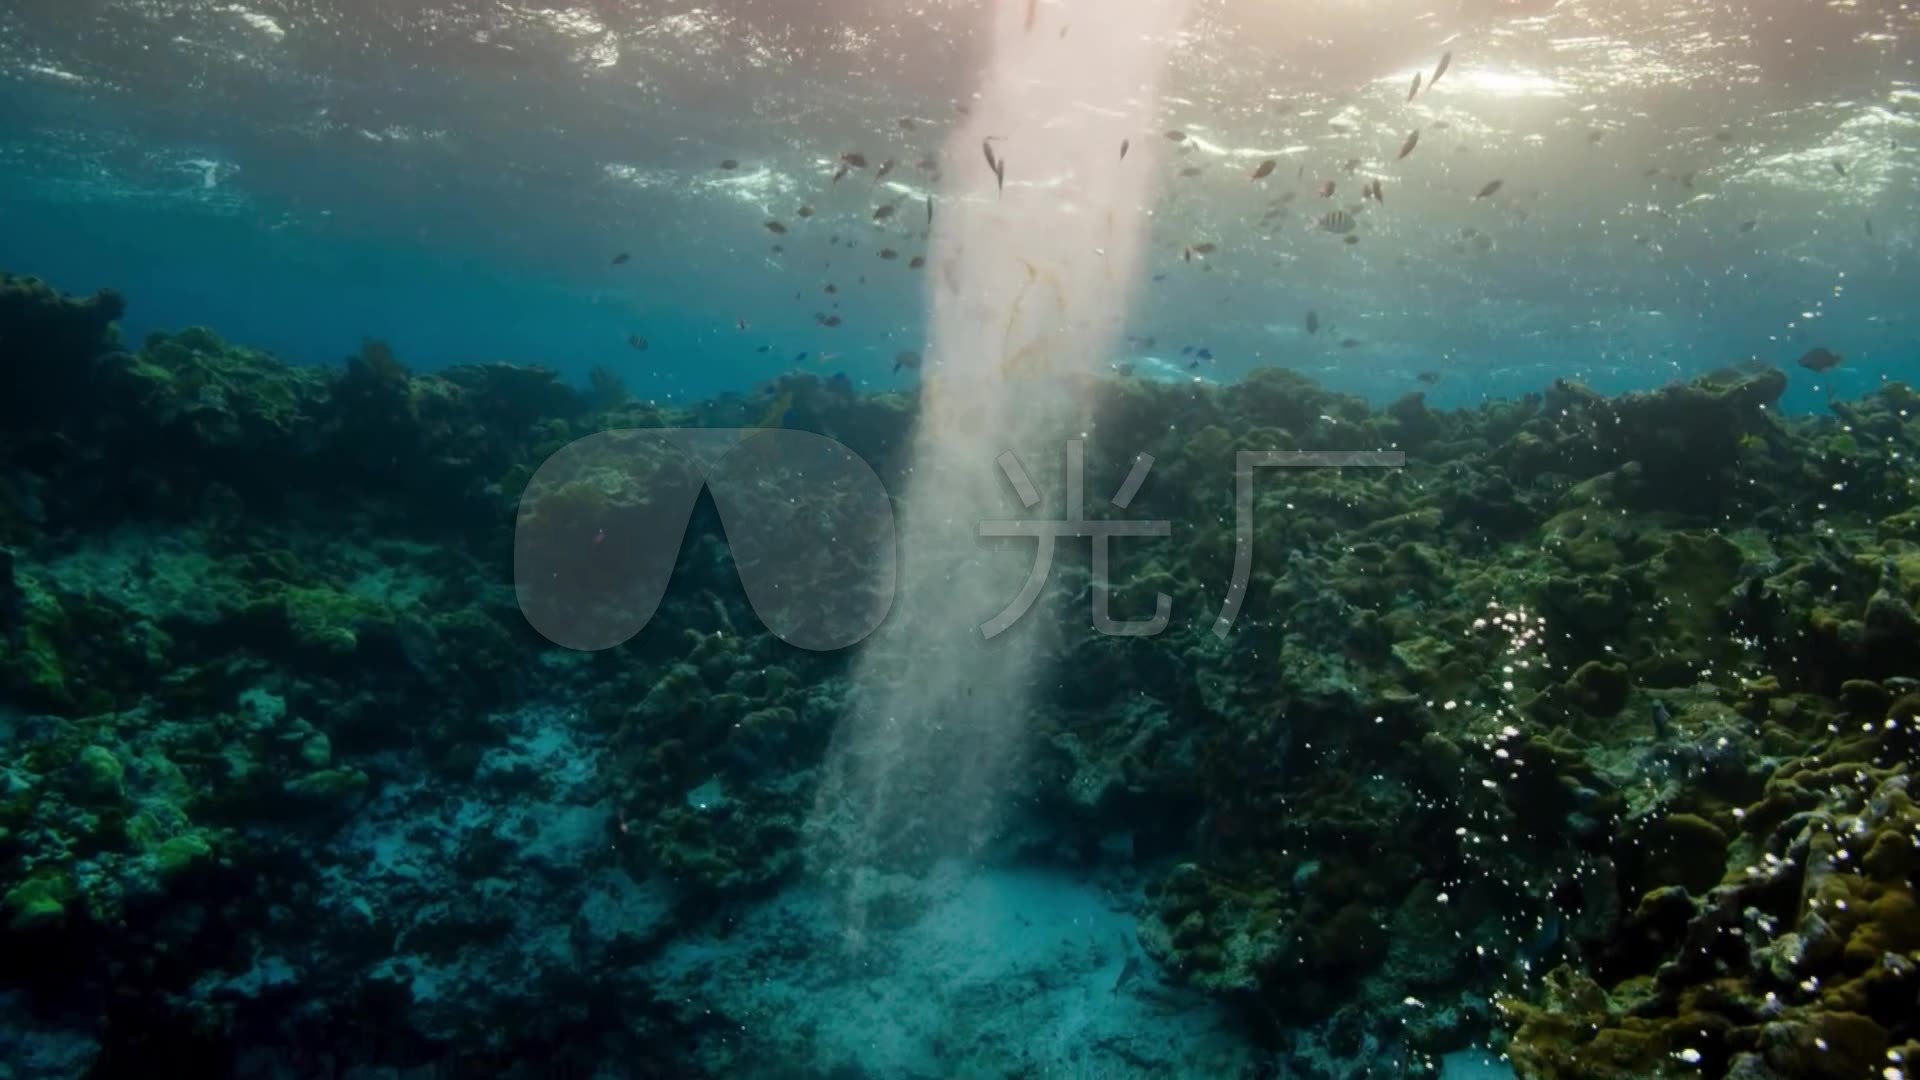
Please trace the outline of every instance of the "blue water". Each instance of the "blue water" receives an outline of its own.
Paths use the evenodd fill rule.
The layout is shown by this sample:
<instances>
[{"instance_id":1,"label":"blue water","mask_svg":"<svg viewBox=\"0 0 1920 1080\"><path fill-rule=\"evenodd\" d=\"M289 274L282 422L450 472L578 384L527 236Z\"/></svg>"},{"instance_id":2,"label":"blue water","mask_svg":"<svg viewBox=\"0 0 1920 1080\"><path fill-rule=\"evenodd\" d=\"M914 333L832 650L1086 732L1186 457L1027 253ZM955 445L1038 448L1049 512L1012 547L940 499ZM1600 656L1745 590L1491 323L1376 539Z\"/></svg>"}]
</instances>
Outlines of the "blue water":
<instances>
[{"instance_id":1,"label":"blue water","mask_svg":"<svg viewBox=\"0 0 1920 1080\"><path fill-rule=\"evenodd\" d=\"M33 0L0 8L0 267L81 295L109 287L125 295L124 343L194 325L300 365L337 365L376 338L418 372L492 361L548 366L579 386L606 370L642 400L687 403L750 390L791 371L847 375L859 391L918 393L922 375L895 357L925 348L939 281L921 208L948 195L938 171L982 168L972 147L930 169L992 57L974 0L626 0L622 2ZM1920 376L1920 30L1898 5L1539 2L1532 0L1210 0L1171 42L1157 128L1137 134L1133 163L1155 168L1144 264L1101 305L1124 313L1125 343L1099 359L1115 378L1230 385L1259 368L1282 367L1379 406L1416 392L1443 409L1522 397L1565 378L1616 395L1756 361L1789 373L1781 410L1808 415ZM934 868L861 881L888 925L843 925L834 891L796 871L723 911L632 862L630 775L601 776L631 730L580 708L605 670L549 649L528 661L544 693L474 718L478 750L442 775L390 748L354 759L380 776L350 822L311 840L333 922L294 956L238 956L194 976L195 999L269 1011L288 988L376 1013L408 993L415 1053L367 1060L429 1062L513 1009L556 1001L616 1033L603 1001L654 1002L727 1015L727 1031L678 1014L660 1026L726 1075L746 1075L737 1055L792 1037L821 1076L931 1077L958 1061L1025 1062L1026 1075L1229 1075L1264 1076L1233 990L1198 990L1143 962L1139 915L1189 843L1123 829L1043 865ZM127 591L148 546L198 573L228 557L222 524L201 535L80 537L33 573ZM0 995L0 1049L28 1075L79 1075L92 1017L35 1017ZM1357 1004L1348 1040L1294 1031L1321 1076L1408 1068L1402 1048L1363 1021L1428 1006L1409 998ZM623 768L658 771L676 829L729 820L719 775L680 776L659 761L711 753L666 740ZM394 572L427 542L360 536L365 558L311 570L317 592ZM1512 1077L1499 1054L1471 1046L1425 1063L1444 1078ZM1518 558L1470 587L1547 588L1594 569L1516 570ZM298 720L325 712L290 675L249 692ZM717 714L772 666L743 644ZM260 548L352 547L296 523ZM1406 85L1445 49L1458 57L1446 78L1409 100ZM733 647L726 632L684 628L691 659ZM1289 720L1264 714L1237 754L1263 752ZM846 675L822 668L819 713L840 709ZM816 780L811 760L769 781L786 797ZM772 708L750 714L760 739L795 739ZM1498 1026L1479 1014L1442 1042L1456 1049ZM1355 244L1314 222L1352 207ZM1828 373L1796 362L1816 346L1846 358ZM467 583L485 602L512 606L505 582ZM799 846L784 816L754 842ZM419 917L403 941L382 905ZM1205 829L1258 831L1208 809ZM1792 534L1790 514L1744 530ZM1361 185L1382 177L1385 199L1368 206ZM1052 131L1041 117L1007 144ZM870 164L833 178L850 151ZM1143 726L1142 756L1165 735Z\"/></svg>"},{"instance_id":2,"label":"blue water","mask_svg":"<svg viewBox=\"0 0 1920 1080\"><path fill-rule=\"evenodd\" d=\"M861 301L887 318L885 327L828 331L794 317L778 276L740 288L709 289L652 254L646 237L581 250L565 267L531 265L488 249L470 236L404 236L280 221L262 208L216 214L196 205L125 205L115 200L67 202L14 190L0 200L0 265L25 268L67 292L116 287L132 301L122 329L135 345L148 333L204 324L230 339L298 363L335 364L369 338L384 340L417 370L495 360L542 364L579 383L597 366L614 370L643 398L685 401L748 388L789 370L847 371L866 389L912 388L913 373L891 371L896 351L918 347L925 328L914 288L877 281ZM1215 382L1260 365L1297 366L1328 386L1380 402L1420 389L1435 406L1454 407L1538 391L1554 378L1569 377L1608 393L1645 389L1742 360L1761 358L1797 375L1781 406L1791 412L1820 411L1829 396L1854 399L1890 379L1920 379L1920 340L1904 306L1901 282L1916 280L1910 250L1879 254L1824 304L1818 330L1766 332L1780 317L1776 302L1727 301L1733 312L1681 310L1673 320L1627 311L1594 314L1649 328L1618 327L1618 338L1655 339L1655 329L1676 320L1688 337L1597 357L1556 335L1503 342L1496 352L1442 352L1424 366L1452 376L1433 386L1415 385L1400 369L1298 348L1238 337L1231 325L1178 319L1144 322L1138 333L1157 336L1156 349L1123 352L1116 363L1156 354L1180 369L1182 345L1205 345L1219 362L1196 374ZM1816 342L1848 356L1850 363L1818 379L1792 368L1795 357ZM640 251L631 264L613 268L607 250ZM1427 317L1409 311L1416 337ZM644 353L627 343L635 334L648 341Z\"/></svg>"},{"instance_id":3,"label":"blue water","mask_svg":"<svg viewBox=\"0 0 1920 1080\"><path fill-rule=\"evenodd\" d=\"M892 356L924 343L927 275L907 271L921 199L941 186L913 163L942 149L943 129L970 91L979 28L955 10L923 24L870 4L817 12L740 10L491 14L485 6L405 12L363 27L348 16L314 22L298 4L199 10L113 2L98 40L50 8L0 12L0 264L78 291L111 285L130 295L130 332L202 324L300 362L331 363L374 335L419 368L496 358L548 364L577 379L605 364L645 396L674 399L745 387L797 366L893 387ZM1443 406L1527 393L1563 376L1615 393L1754 359L1787 367L1816 344L1849 358L1824 378L1797 377L1784 405L1804 411L1917 372L1920 332L1905 303L1920 272L1920 90L1870 11L1774 26L1704 7L1675 14L1710 50L1572 6L1487 37L1495 16L1469 7L1455 20L1474 56L1413 104L1401 102L1406 73L1427 62L1434 35L1416 27L1348 26L1338 4L1302 4L1285 33L1251 10L1209 9L1196 35L1271 34L1272 48L1238 66L1223 55L1178 60L1165 120L1192 136L1167 155L1150 262L1129 302L1128 333L1157 343L1113 360L1178 359L1183 346L1207 347L1215 358L1192 375L1221 382L1275 364L1379 402L1418 389ZM1347 248L1309 226L1322 207L1347 203L1368 176L1386 176L1386 202L1362 215L1361 243ZM883 186L867 171L830 183L840 153L899 161ZM1287 190L1301 196L1271 228L1257 224L1268 197ZM1396 163L1392 151L1410 125L1427 133L1418 155ZM1271 153L1281 164L1264 186L1247 183L1245 170ZM1498 199L1470 198L1486 176L1506 180ZM1324 175L1342 186L1324 205L1308 188ZM1203 238L1221 249L1198 263L1179 256ZM884 227L868 215L883 200L901 207ZM1309 309L1327 325L1316 337L1300 328ZM818 324L834 301L843 326Z\"/></svg>"},{"instance_id":4,"label":"blue water","mask_svg":"<svg viewBox=\"0 0 1920 1080\"><path fill-rule=\"evenodd\" d=\"M812 371L861 370L873 386L907 385L911 379L887 378L894 348L886 340L858 347L821 335L770 332L738 329L736 309L753 309L712 294L689 293L685 281L644 265L610 269L597 256L570 276L543 272L461 247L459 237L445 247L375 236L331 235L300 227L274 228L256 217L102 204L50 204L14 199L0 205L0 264L23 267L67 292L86 293L105 286L121 290L131 301L122 332L135 345L151 332L204 324L226 338L302 364L331 364L357 352L363 338L384 339L409 366L428 371L453 364L503 360L549 366L578 384L596 367L612 368L642 397L687 401L745 388L790 369L795 352L822 354L838 343L845 360L811 365ZM635 334L648 339L645 353L627 343Z\"/></svg>"}]
</instances>

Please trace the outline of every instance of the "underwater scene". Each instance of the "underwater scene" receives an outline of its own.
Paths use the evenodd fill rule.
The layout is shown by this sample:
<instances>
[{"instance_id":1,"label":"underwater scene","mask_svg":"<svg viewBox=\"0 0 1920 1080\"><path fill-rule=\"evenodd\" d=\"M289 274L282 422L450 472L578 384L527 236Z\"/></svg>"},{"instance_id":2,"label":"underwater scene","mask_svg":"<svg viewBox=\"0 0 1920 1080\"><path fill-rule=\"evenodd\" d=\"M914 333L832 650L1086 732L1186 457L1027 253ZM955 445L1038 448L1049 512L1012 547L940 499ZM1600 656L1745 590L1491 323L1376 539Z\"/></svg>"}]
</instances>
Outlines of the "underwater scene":
<instances>
[{"instance_id":1,"label":"underwater scene","mask_svg":"<svg viewBox=\"0 0 1920 1080\"><path fill-rule=\"evenodd\" d=\"M1091 1080L1902 1080L1920 1061L1920 4L1889 0L0 0L0 1079Z\"/></svg>"}]
</instances>

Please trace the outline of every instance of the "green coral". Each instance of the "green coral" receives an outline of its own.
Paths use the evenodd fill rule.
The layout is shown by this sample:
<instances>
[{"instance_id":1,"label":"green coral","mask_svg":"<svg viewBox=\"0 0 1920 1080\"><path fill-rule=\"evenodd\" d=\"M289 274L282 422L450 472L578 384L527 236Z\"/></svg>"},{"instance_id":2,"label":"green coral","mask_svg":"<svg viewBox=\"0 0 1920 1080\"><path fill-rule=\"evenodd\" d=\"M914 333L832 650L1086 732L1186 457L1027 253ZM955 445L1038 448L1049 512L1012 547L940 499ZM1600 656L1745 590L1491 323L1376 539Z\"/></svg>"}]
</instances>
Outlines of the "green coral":
<instances>
[{"instance_id":1,"label":"green coral","mask_svg":"<svg viewBox=\"0 0 1920 1080\"><path fill-rule=\"evenodd\" d=\"M0 903L9 914L10 924L14 930L32 930L57 925L66 920L67 906L75 897L75 892L70 882L53 876L42 875L29 878L14 885L6 892Z\"/></svg>"},{"instance_id":2,"label":"green coral","mask_svg":"<svg viewBox=\"0 0 1920 1080\"><path fill-rule=\"evenodd\" d=\"M124 767L114 753L103 746L93 745L82 750L74 766L74 780L78 793L83 797L94 800L116 800L123 794Z\"/></svg>"}]
</instances>

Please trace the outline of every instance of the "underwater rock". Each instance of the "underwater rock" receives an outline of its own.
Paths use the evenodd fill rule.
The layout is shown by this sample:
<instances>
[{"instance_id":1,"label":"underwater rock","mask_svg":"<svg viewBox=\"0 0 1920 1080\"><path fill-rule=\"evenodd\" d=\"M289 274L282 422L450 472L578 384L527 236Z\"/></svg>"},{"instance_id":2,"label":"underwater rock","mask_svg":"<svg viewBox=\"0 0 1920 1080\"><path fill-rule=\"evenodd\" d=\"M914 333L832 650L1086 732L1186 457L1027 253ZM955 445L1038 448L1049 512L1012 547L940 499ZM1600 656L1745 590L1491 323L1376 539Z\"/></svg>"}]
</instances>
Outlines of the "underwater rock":
<instances>
[{"instance_id":1,"label":"underwater rock","mask_svg":"<svg viewBox=\"0 0 1920 1080\"><path fill-rule=\"evenodd\" d=\"M1393 431L1396 442L1410 449L1424 445L1440 435L1443 429L1439 419L1427 408L1424 393L1414 392L1403 396L1389 405L1385 414L1394 421Z\"/></svg>"},{"instance_id":2,"label":"underwater rock","mask_svg":"<svg viewBox=\"0 0 1920 1080\"><path fill-rule=\"evenodd\" d=\"M1615 715L1625 704L1632 685L1625 666L1621 664L1604 664L1598 661L1589 661L1575 670L1565 684L1575 703L1592 716L1603 717Z\"/></svg>"},{"instance_id":3,"label":"underwater rock","mask_svg":"<svg viewBox=\"0 0 1920 1080\"><path fill-rule=\"evenodd\" d=\"M59 430L71 412L89 407L87 398L96 359L118 343L110 328L125 312L125 298L109 289L85 299L66 298L39 280L0 272L0 367L9 391L0 398L0 416L8 441L29 430Z\"/></svg>"}]
</instances>

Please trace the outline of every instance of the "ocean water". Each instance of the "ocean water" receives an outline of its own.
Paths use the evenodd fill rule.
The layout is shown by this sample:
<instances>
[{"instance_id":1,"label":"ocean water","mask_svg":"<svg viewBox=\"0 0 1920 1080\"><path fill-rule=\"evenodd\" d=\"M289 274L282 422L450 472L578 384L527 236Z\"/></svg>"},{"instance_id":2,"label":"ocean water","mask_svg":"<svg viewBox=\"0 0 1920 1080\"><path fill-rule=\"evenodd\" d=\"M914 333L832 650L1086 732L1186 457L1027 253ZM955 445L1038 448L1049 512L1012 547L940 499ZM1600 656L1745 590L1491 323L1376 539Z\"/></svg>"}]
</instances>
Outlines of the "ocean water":
<instances>
[{"instance_id":1,"label":"ocean water","mask_svg":"<svg viewBox=\"0 0 1920 1080\"><path fill-rule=\"evenodd\" d=\"M1920 1048L1920 823L1910 786L1920 739L1920 9L1890 1L1644 4L1599 0L405 0L7 0L0 18L0 1077L222 1077L1901 1077Z\"/></svg>"}]
</instances>

